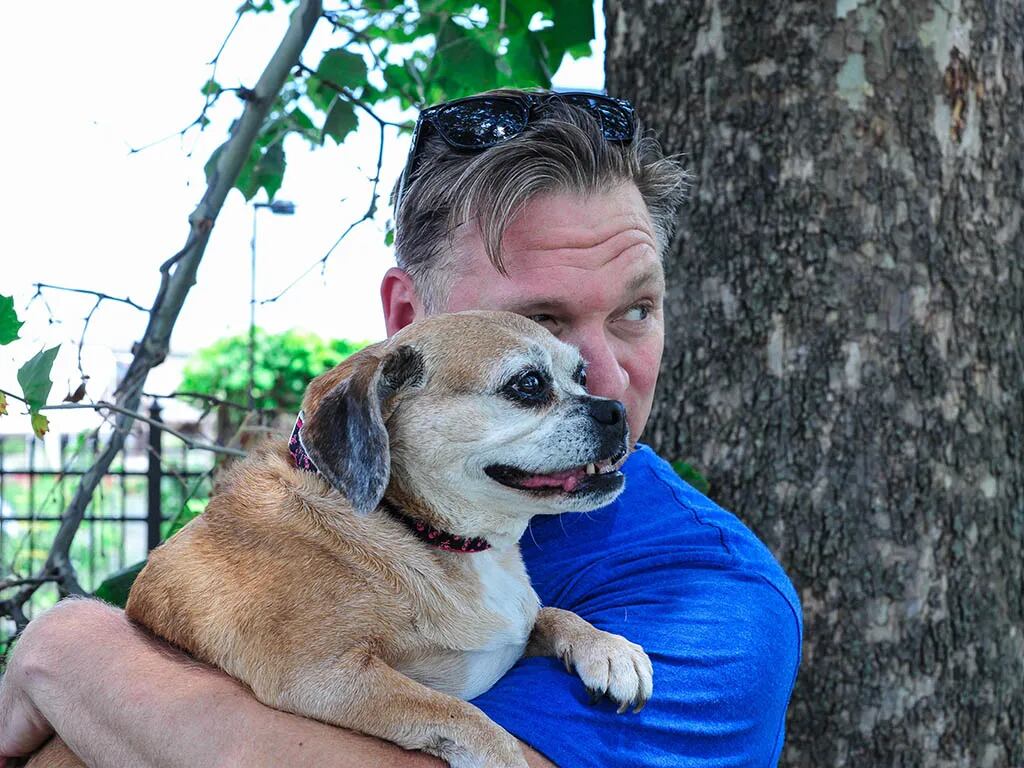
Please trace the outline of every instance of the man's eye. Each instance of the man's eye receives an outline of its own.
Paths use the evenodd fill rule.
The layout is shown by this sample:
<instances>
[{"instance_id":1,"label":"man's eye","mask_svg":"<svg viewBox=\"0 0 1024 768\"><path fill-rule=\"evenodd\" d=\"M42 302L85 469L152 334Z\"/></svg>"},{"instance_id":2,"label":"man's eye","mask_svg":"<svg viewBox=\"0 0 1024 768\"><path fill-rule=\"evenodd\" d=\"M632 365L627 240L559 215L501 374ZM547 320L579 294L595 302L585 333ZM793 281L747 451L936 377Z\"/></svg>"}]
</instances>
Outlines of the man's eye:
<instances>
[{"instance_id":1,"label":"man's eye","mask_svg":"<svg viewBox=\"0 0 1024 768\"><path fill-rule=\"evenodd\" d=\"M631 308L625 313L624 318L631 321L642 321L647 319L650 314L650 308L641 304Z\"/></svg>"},{"instance_id":2,"label":"man's eye","mask_svg":"<svg viewBox=\"0 0 1024 768\"><path fill-rule=\"evenodd\" d=\"M539 324L544 325L555 324L555 319L551 315L543 314L529 316L529 319Z\"/></svg>"}]
</instances>

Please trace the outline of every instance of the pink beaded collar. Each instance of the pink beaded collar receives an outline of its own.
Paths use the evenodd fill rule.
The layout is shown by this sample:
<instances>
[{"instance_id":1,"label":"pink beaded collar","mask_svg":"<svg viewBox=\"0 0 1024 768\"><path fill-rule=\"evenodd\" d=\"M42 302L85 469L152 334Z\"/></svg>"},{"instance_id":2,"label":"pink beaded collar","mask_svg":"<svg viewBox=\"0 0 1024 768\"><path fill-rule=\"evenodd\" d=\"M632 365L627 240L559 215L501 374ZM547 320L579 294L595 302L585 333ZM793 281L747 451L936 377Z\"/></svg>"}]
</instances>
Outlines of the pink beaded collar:
<instances>
[{"instance_id":1,"label":"pink beaded collar","mask_svg":"<svg viewBox=\"0 0 1024 768\"><path fill-rule=\"evenodd\" d=\"M480 552L489 549L491 545L483 538L468 538L456 535L434 527L422 521L411 518L403 514L387 501L382 501L381 506L408 526L411 532L421 540L441 550L464 553ZM297 468L317 474L321 474L303 446L300 436L300 431L303 425L303 415L301 411L298 416L289 441L289 450Z\"/></svg>"}]
</instances>

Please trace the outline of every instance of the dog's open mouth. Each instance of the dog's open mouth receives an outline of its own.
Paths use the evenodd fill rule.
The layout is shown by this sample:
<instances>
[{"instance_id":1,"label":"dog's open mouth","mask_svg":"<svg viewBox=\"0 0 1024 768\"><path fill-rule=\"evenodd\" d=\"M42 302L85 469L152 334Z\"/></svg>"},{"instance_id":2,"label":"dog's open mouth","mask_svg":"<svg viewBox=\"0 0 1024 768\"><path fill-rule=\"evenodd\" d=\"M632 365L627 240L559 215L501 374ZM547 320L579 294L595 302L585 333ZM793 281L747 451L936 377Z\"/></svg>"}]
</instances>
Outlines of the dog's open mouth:
<instances>
[{"instance_id":1,"label":"dog's open mouth","mask_svg":"<svg viewBox=\"0 0 1024 768\"><path fill-rule=\"evenodd\" d=\"M624 448L621 452L610 458L563 470L545 474L533 473L507 465L492 465L485 468L485 473L494 480L511 488L545 494L579 494L596 491L605 491L617 488L623 482L623 474L618 471L627 458L627 452Z\"/></svg>"}]
</instances>

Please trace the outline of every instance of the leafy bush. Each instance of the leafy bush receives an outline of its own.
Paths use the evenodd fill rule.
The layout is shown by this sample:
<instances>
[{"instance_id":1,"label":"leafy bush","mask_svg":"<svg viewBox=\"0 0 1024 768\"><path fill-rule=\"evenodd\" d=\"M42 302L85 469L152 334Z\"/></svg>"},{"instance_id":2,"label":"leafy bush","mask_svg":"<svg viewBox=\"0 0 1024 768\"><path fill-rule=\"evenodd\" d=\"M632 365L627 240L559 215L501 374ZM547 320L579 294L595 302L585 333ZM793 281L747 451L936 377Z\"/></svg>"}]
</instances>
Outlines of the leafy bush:
<instances>
[{"instance_id":1,"label":"leafy bush","mask_svg":"<svg viewBox=\"0 0 1024 768\"><path fill-rule=\"evenodd\" d=\"M367 344L340 339L327 341L312 333L290 330L280 334L270 334L256 328L255 338L253 384L254 408L265 410L297 410L307 385L314 377L324 372ZM242 406L249 406L249 336L245 334L220 339L196 353L186 364L180 390L208 395Z\"/></svg>"}]
</instances>

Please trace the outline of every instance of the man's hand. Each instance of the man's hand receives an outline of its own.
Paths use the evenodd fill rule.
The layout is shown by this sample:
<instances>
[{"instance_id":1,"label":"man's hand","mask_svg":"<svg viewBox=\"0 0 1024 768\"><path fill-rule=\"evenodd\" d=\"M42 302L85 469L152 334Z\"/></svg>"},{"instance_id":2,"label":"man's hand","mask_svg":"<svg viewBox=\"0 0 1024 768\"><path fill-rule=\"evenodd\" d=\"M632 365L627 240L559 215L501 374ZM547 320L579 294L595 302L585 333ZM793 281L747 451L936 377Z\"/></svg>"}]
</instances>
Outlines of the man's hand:
<instances>
[{"instance_id":1,"label":"man's hand","mask_svg":"<svg viewBox=\"0 0 1024 768\"><path fill-rule=\"evenodd\" d=\"M39 646L45 644L45 635L52 620L52 611L31 622L15 645L15 649L8 659L6 671L0 682L0 768L7 766L10 758L27 755L34 751L53 733L53 729L34 703L30 695L32 678L37 672L33 659L38 658Z\"/></svg>"}]
</instances>

